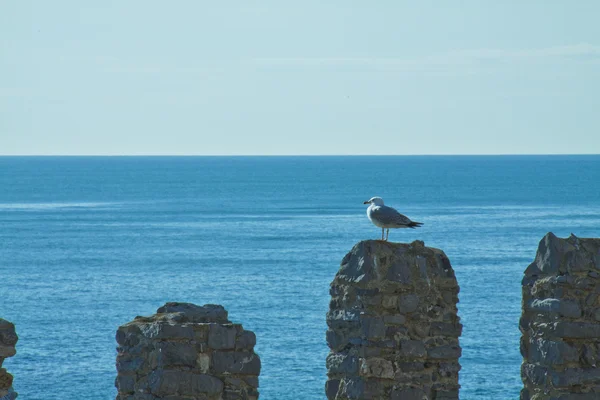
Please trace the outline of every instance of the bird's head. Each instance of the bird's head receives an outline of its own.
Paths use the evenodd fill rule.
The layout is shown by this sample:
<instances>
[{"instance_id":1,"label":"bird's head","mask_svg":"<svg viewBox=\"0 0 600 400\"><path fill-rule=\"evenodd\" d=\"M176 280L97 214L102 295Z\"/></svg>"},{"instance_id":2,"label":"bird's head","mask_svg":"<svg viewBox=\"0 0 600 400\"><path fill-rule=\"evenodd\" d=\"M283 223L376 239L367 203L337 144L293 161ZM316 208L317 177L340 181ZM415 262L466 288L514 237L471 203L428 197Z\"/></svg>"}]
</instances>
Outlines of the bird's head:
<instances>
[{"instance_id":1,"label":"bird's head","mask_svg":"<svg viewBox=\"0 0 600 400\"><path fill-rule=\"evenodd\" d=\"M372 198L364 202L363 204L371 204L380 206L385 204L382 198L378 197L372 197Z\"/></svg>"}]
</instances>

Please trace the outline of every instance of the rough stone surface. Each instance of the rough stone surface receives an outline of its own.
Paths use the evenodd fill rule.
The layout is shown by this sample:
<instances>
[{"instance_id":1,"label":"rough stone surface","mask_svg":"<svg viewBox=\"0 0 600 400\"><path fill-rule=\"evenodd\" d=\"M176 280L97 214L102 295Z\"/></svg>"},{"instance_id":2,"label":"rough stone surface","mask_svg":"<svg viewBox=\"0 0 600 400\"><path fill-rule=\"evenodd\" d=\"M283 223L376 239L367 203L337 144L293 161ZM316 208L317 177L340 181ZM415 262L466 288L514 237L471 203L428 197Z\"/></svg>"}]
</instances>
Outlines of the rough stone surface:
<instances>
[{"instance_id":1,"label":"rough stone surface","mask_svg":"<svg viewBox=\"0 0 600 400\"><path fill-rule=\"evenodd\" d=\"M524 386L521 392L521 400L578 399L600 399L600 332L600 239L583 239L572 235L567 239L562 239L549 232L540 242L535 260L526 270L522 283L523 298L520 325L521 333L521 351L523 358L521 373Z\"/></svg>"},{"instance_id":2,"label":"rough stone surface","mask_svg":"<svg viewBox=\"0 0 600 400\"><path fill-rule=\"evenodd\" d=\"M17 396L12 387L13 377L5 368L1 368L5 359L6 358L14 356L17 352L15 347L18 340L16 333L14 324L1 318L0 319L0 400L14 400Z\"/></svg>"},{"instance_id":3,"label":"rough stone surface","mask_svg":"<svg viewBox=\"0 0 600 400\"><path fill-rule=\"evenodd\" d=\"M326 337L330 350L326 363L328 374L325 393L328 400L366 399L381 400L396 399L409 400L458 399L458 380L460 349L458 338L462 329L457 312L459 287L449 260L441 250L425 247L421 241L405 244L370 240L358 243L343 259L339 270L331 285L331 301L327 319L328 329Z\"/></svg>"},{"instance_id":4,"label":"rough stone surface","mask_svg":"<svg viewBox=\"0 0 600 400\"><path fill-rule=\"evenodd\" d=\"M227 318L227 312L222 306L216 305L197 306L189 303L168 303L158 309L155 315L148 317L136 317L133 321L119 327L116 334L116 340L119 345L116 363L117 373L115 384L118 390L117 400L155 400L159 399L182 400L257 400L259 395L257 388L261 364L259 357L253 350L257 339L254 333L244 330L240 324L232 324Z\"/></svg>"}]
</instances>

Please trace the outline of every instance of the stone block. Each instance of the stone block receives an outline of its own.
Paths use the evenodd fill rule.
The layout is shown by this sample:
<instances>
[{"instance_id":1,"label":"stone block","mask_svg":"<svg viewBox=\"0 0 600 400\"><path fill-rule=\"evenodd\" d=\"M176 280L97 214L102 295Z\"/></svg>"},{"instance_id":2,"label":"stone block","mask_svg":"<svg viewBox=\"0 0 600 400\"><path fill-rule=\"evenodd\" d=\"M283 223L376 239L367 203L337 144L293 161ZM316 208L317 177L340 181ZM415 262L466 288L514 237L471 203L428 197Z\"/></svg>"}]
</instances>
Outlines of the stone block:
<instances>
[{"instance_id":1,"label":"stone block","mask_svg":"<svg viewBox=\"0 0 600 400\"><path fill-rule=\"evenodd\" d=\"M550 232L542 240L539 245L535 261L536 266L541 274L550 275L557 275L559 272L559 266L561 257L561 253L564 253L566 244Z\"/></svg>"},{"instance_id":2,"label":"stone block","mask_svg":"<svg viewBox=\"0 0 600 400\"><path fill-rule=\"evenodd\" d=\"M211 305L200 307L187 303L167 303L152 317L137 317L131 322L118 328L116 338L119 344L116 364L118 374L114 384L118 390L117 400L154 400L158 399L181 400L193 399L198 400L235 399L258 400L258 377L260 370L260 359L252 350L256 342L255 334L245 330L238 324L231 324L226 318L228 313L220 306Z\"/></svg>"},{"instance_id":3,"label":"stone block","mask_svg":"<svg viewBox=\"0 0 600 400\"><path fill-rule=\"evenodd\" d=\"M345 378L341 380L338 387L338 391L337 396L333 397L336 399L341 399L356 400L363 399L367 398L366 393L366 384L363 378L359 378L354 377L352 378Z\"/></svg>"},{"instance_id":4,"label":"stone block","mask_svg":"<svg viewBox=\"0 0 600 400\"><path fill-rule=\"evenodd\" d=\"M198 353L196 360L196 367L200 372L205 374L209 372L210 368L210 357L208 354L204 353Z\"/></svg>"},{"instance_id":5,"label":"stone block","mask_svg":"<svg viewBox=\"0 0 600 400\"><path fill-rule=\"evenodd\" d=\"M359 378L343 378L340 383L337 396L341 399L353 400L372 399L378 399L383 397L384 391L384 386L378 381Z\"/></svg>"},{"instance_id":6,"label":"stone block","mask_svg":"<svg viewBox=\"0 0 600 400\"><path fill-rule=\"evenodd\" d=\"M520 328L523 335L521 339L521 353L524 358L522 366L523 389L520 394L522 399L533 400L598 398L600 394L600 374L597 364L600 359L600 312L596 312L600 287L600 277L598 273L600 248L600 239L581 239L572 235L567 239L561 239L549 232L540 242L534 263L536 268L529 266L524 275L530 275L526 285L523 281L523 311Z\"/></svg>"},{"instance_id":7,"label":"stone block","mask_svg":"<svg viewBox=\"0 0 600 400\"><path fill-rule=\"evenodd\" d=\"M404 357L411 358L423 358L427 356L427 351L423 342L419 340L413 340L405 339L400 341L400 355Z\"/></svg>"},{"instance_id":8,"label":"stone block","mask_svg":"<svg viewBox=\"0 0 600 400\"><path fill-rule=\"evenodd\" d=\"M5 358L11 357L15 355L16 353L16 348L13 346L8 346L0 345L0 357Z\"/></svg>"},{"instance_id":9,"label":"stone block","mask_svg":"<svg viewBox=\"0 0 600 400\"><path fill-rule=\"evenodd\" d=\"M428 387L432 384L434 375L429 371L425 370L420 373L407 374L401 371L397 371L394 378L395 384L400 384L404 386L408 385L412 385L423 388Z\"/></svg>"},{"instance_id":10,"label":"stone block","mask_svg":"<svg viewBox=\"0 0 600 400\"><path fill-rule=\"evenodd\" d=\"M593 384L600 384L600 368L583 369L581 368L568 368L561 371L549 370L548 373L550 381L555 388L563 388L575 386L581 387L581 386Z\"/></svg>"},{"instance_id":11,"label":"stone block","mask_svg":"<svg viewBox=\"0 0 600 400\"><path fill-rule=\"evenodd\" d=\"M326 381L325 388L326 396L328 400L335 400L340 384L340 380L338 379L334 379Z\"/></svg>"},{"instance_id":12,"label":"stone block","mask_svg":"<svg viewBox=\"0 0 600 400\"><path fill-rule=\"evenodd\" d=\"M138 325L134 323L130 323L122 326L117 330L115 338L117 343L121 346L129 347L134 347L140 343L140 334L141 332Z\"/></svg>"},{"instance_id":13,"label":"stone block","mask_svg":"<svg viewBox=\"0 0 600 400\"><path fill-rule=\"evenodd\" d=\"M194 338L194 331L192 325L180 325L162 321L148 324L142 322L139 327L141 333L145 338L158 340L163 339L167 340L190 339Z\"/></svg>"},{"instance_id":14,"label":"stone block","mask_svg":"<svg viewBox=\"0 0 600 400\"><path fill-rule=\"evenodd\" d=\"M434 359L458 359L461 355L461 348L456 345L444 345L428 349L427 353L429 358Z\"/></svg>"},{"instance_id":15,"label":"stone block","mask_svg":"<svg viewBox=\"0 0 600 400\"><path fill-rule=\"evenodd\" d=\"M426 394L424 390L419 388L406 387L408 388L399 388L392 391L390 399L393 400L429 400L429 398Z\"/></svg>"},{"instance_id":16,"label":"stone block","mask_svg":"<svg viewBox=\"0 0 600 400\"><path fill-rule=\"evenodd\" d=\"M156 355L158 363L158 367L184 366L193 367L196 365L197 354L195 346L187 343L173 342L161 342L157 343L154 351Z\"/></svg>"},{"instance_id":17,"label":"stone block","mask_svg":"<svg viewBox=\"0 0 600 400\"><path fill-rule=\"evenodd\" d=\"M194 333L194 335L193 340L198 344L205 345L207 346L208 337L209 329L209 323L197 323L199 324L194 324L192 325Z\"/></svg>"},{"instance_id":18,"label":"stone block","mask_svg":"<svg viewBox=\"0 0 600 400\"><path fill-rule=\"evenodd\" d=\"M580 360L581 361L580 365L584 367L596 367L598 363L600 356L598 349L599 342L597 345L596 343L589 343L581 345L581 350L582 348Z\"/></svg>"},{"instance_id":19,"label":"stone block","mask_svg":"<svg viewBox=\"0 0 600 400\"><path fill-rule=\"evenodd\" d=\"M430 328L429 324L423 323L414 322L408 326L410 335L414 338L423 339L427 338L429 336Z\"/></svg>"},{"instance_id":20,"label":"stone block","mask_svg":"<svg viewBox=\"0 0 600 400\"><path fill-rule=\"evenodd\" d=\"M130 372L134 372L140 370L147 361L147 359L142 356L135 357L125 353L121 353L117 355L116 364L117 370L125 373ZM149 355L148 360L151 359Z\"/></svg>"},{"instance_id":21,"label":"stone block","mask_svg":"<svg viewBox=\"0 0 600 400\"><path fill-rule=\"evenodd\" d=\"M383 316L383 320L385 324L394 325L404 325L406 322L406 318L404 315L400 314L396 314L394 315L385 315Z\"/></svg>"},{"instance_id":22,"label":"stone block","mask_svg":"<svg viewBox=\"0 0 600 400\"><path fill-rule=\"evenodd\" d=\"M393 309L397 308L398 304L398 296L392 295L387 295L383 296L381 304L383 308L389 309Z\"/></svg>"},{"instance_id":23,"label":"stone block","mask_svg":"<svg viewBox=\"0 0 600 400\"><path fill-rule=\"evenodd\" d=\"M13 376L9 373L4 368L0 368L0 389L8 390L12 385L13 380Z\"/></svg>"},{"instance_id":24,"label":"stone block","mask_svg":"<svg viewBox=\"0 0 600 400\"><path fill-rule=\"evenodd\" d=\"M245 375L259 375L261 367L261 363L259 358L255 353L251 352L214 351L212 354L212 359L211 372L217 375L221 375L225 373L233 373Z\"/></svg>"},{"instance_id":25,"label":"stone block","mask_svg":"<svg viewBox=\"0 0 600 400\"><path fill-rule=\"evenodd\" d=\"M544 365L550 365L563 364L578 361L579 357L577 348L561 341L556 341L540 339L530 339L529 342L527 357L529 362L538 363Z\"/></svg>"},{"instance_id":26,"label":"stone block","mask_svg":"<svg viewBox=\"0 0 600 400\"><path fill-rule=\"evenodd\" d=\"M401 296L400 297L398 303L398 308L399 312L404 313L411 313L417 310L420 300L418 295L414 294L406 294Z\"/></svg>"},{"instance_id":27,"label":"stone block","mask_svg":"<svg viewBox=\"0 0 600 400\"><path fill-rule=\"evenodd\" d=\"M433 396L433 399L438 400L458 400L459 398L459 390L460 389L456 388L455 389L443 390L436 391Z\"/></svg>"},{"instance_id":28,"label":"stone block","mask_svg":"<svg viewBox=\"0 0 600 400\"><path fill-rule=\"evenodd\" d=\"M352 375L356 375L358 372L358 358L356 355L345 353L331 353L327 356L326 363L326 367L329 374L334 375L341 374Z\"/></svg>"},{"instance_id":29,"label":"stone block","mask_svg":"<svg viewBox=\"0 0 600 400\"><path fill-rule=\"evenodd\" d=\"M223 306L219 305L210 304L199 306L190 303L168 302L157 310L157 313L180 313L185 317L185 321L200 323L212 323L210 322L225 324L230 323L228 319L228 313Z\"/></svg>"},{"instance_id":30,"label":"stone block","mask_svg":"<svg viewBox=\"0 0 600 400\"><path fill-rule=\"evenodd\" d=\"M259 381L257 376L246 376L244 377L243 378L244 382L249 386L253 388L258 388L259 386Z\"/></svg>"},{"instance_id":31,"label":"stone block","mask_svg":"<svg viewBox=\"0 0 600 400\"><path fill-rule=\"evenodd\" d=\"M387 279L392 282L398 282L404 284L409 284L411 281L411 269L406 258L398 258L393 261L388 270Z\"/></svg>"},{"instance_id":32,"label":"stone block","mask_svg":"<svg viewBox=\"0 0 600 400\"><path fill-rule=\"evenodd\" d=\"M328 325L331 329L338 330L344 329L347 330L355 329L360 327L360 310L335 310L331 310L327 313L326 320Z\"/></svg>"},{"instance_id":33,"label":"stone block","mask_svg":"<svg viewBox=\"0 0 600 400\"><path fill-rule=\"evenodd\" d=\"M330 349L332 349L336 351L340 351L346 347L349 343L349 338L346 332L329 329L326 332L326 341Z\"/></svg>"},{"instance_id":34,"label":"stone block","mask_svg":"<svg viewBox=\"0 0 600 400\"><path fill-rule=\"evenodd\" d=\"M429 335L432 336L444 336L457 337L461 336L462 332L462 325L459 323L448 323L435 321L431 323Z\"/></svg>"},{"instance_id":35,"label":"stone block","mask_svg":"<svg viewBox=\"0 0 600 400\"><path fill-rule=\"evenodd\" d=\"M208 342L208 346L213 349L219 350L226 349L235 349L237 331L234 325L224 325L213 323L211 323L209 329Z\"/></svg>"},{"instance_id":36,"label":"stone block","mask_svg":"<svg viewBox=\"0 0 600 400\"><path fill-rule=\"evenodd\" d=\"M252 350L256 344L256 336L253 332L249 331L242 331L238 336L236 340L235 349L238 350Z\"/></svg>"},{"instance_id":37,"label":"stone block","mask_svg":"<svg viewBox=\"0 0 600 400\"><path fill-rule=\"evenodd\" d=\"M343 259L338 275L339 279L343 281L356 284L359 286L364 286L375 278L374 265L374 259L372 255L372 245L368 243L362 242L352 250L352 256L348 255Z\"/></svg>"},{"instance_id":38,"label":"stone block","mask_svg":"<svg viewBox=\"0 0 600 400\"><path fill-rule=\"evenodd\" d=\"M365 316L361 316L361 331L363 336L370 338L381 338L385 336L386 329L384 320L379 317Z\"/></svg>"},{"instance_id":39,"label":"stone block","mask_svg":"<svg viewBox=\"0 0 600 400\"><path fill-rule=\"evenodd\" d=\"M16 344L18 340L18 337L16 333L14 324L6 320L0 318L0 358L4 358L13 357L16 353Z\"/></svg>"},{"instance_id":40,"label":"stone block","mask_svg":"<svg viewBox=\"0 0 600 400\"><path fill-rule=\"evenodd\" d=\"M359 300L366 309L377 308L381 306L382 302L382 295L376 295L374 296L361 296L360 295Z\"/></svg>"},{"instance_id":41,"label":"stone block","mask_svg":"<svg viewBox=\"0 0 600 400\"><path fill-rule=\"evenodd\" d=\"M579 318L582 313L581 307L577 301L564 299L562 300L551 298L545 299L536 299L532 301L530 308L532 311L548 313L556 313L562 316L570 318Z\"/></svg>"},{"instance_id":42,"label":"stone block","mask_svg":"<svg viewBox=\"0 0 600 400\"><path fill-rule=\"evenodd\" d=\"M122 374L117 376L115 380L115 386L120 394L133 394L135 386L135 375L128 375Z\"/></svg>"},{"instance_id":43,"label":"stone block","mask_svg":"<svg viewBox=\"0 0 600 400\"><path fill-rule=\"evenodd\" d=\"M439 365L438 371L441 376L445 376L451 373L455 373L460 371L461 367L457 362L441 362Z\"/></svg>"},{"instance_id":44,"label":"stone block","mask_svg":"<svg viewBox=\"0 0 600 400\"><path fill-rule=\"evenodd\" d=\"M554 324L553 327L554 334L558 337L565 338L579 338L583 339L588 338L588 339L600 337L600 323L580 322L559 321Z\"/></svg>"},{"instance_id":45,"label":"stone block","mask_svg":"<svg viewBox=\"0 0 600 400\"><path fill-rule=\"evenodd\" d=\"M170 370L155 370L148 375L149 387L153 395L161 397L175 394L179 394L183 396L195 396L203 394L215 395L223 392L224 385L222 381L216 377L205 374L196 374L190 371Z\"/></svg>"},{"instance_id":46,"label":"stone block","mask_svg":"<svg viewBox=\"0 0 600 400\"><path fill-rule=\"evenodd\" d=\"M18 339L15 328L14 324L4 319L0 318L0 341L4 344L13 346L17 343Z\"/></svg>"},{"instance_id":47,"label":"stone block","mask_svg":"<svg viewBox=\"0 0 600 400\"><path fill-rule=\"evenodd\" d=\"M393 379L395 374L392 362L381 358L371 358L367 359L360 359L360 375L368 378L372 377L382 379Z\"/></svg>"},{"instance_id":48,"label":"stone block","mask_svg":"<svg viewBox=\"0 0 600 400\"><path fill-rule=\"evenodd\" d=\"M406 372L419 372L424 370L425 366L424 362L396 362L396 367L397 371Z\"/></svg>"},{"instance_id":49,"label":"stone block","mask_svg":"<svg viewBox=\"0 0 600 400\"><path fill-rule=\"evenodd\" d=\"M548 371L546 367L534 364L529 364L524 362L521 367L521 373L522 377L535 385L540 386L544 385Z\"/></svg>"}]
</instances>

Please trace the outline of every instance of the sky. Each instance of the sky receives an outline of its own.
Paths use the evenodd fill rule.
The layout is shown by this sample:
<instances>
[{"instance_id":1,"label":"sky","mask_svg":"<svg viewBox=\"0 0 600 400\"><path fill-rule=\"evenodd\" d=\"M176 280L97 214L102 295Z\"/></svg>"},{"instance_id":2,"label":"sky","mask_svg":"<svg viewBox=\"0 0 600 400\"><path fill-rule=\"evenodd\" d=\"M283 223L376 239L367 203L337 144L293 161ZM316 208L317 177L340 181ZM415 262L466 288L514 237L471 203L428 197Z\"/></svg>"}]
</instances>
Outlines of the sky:
<instances>
[{"instance_id":1,"label":"sky","mask_svg":"<svg viewBox=\"0 0 600 400\"><path fill-rule=\"evenodd\" d=\"M0 155L214 155L515 154L600 154L600 0L559 1L546 0L510 1L271 1L128 1L0 0Z\"/></svg>"}]
</instances>

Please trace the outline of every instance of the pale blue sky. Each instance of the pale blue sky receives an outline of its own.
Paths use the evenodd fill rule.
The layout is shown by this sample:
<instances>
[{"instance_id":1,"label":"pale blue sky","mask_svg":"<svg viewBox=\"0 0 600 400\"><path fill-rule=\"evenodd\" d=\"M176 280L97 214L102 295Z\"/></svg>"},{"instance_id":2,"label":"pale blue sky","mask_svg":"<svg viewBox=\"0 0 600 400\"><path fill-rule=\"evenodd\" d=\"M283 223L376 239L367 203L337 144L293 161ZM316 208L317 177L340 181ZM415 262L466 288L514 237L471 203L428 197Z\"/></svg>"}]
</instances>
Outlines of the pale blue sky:
<instances>
[{"instance_id":1,"label":"pale blue sky","mask_svg":"<svg viewBox=\"0 0 600 400\"><path fill-rule=\"evenodd\" d=\"M230 2L186 1L0 1L0 154L455 154L600 153L600 1L375 1L247 1Z\"/></svg>"}]
</instances>

